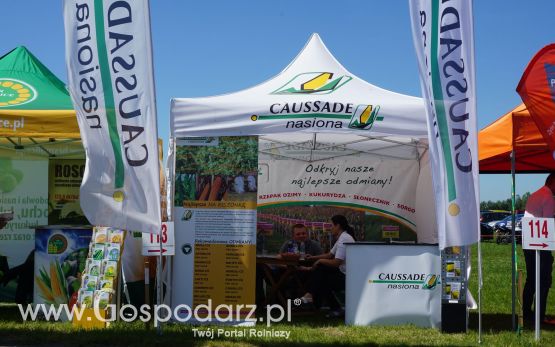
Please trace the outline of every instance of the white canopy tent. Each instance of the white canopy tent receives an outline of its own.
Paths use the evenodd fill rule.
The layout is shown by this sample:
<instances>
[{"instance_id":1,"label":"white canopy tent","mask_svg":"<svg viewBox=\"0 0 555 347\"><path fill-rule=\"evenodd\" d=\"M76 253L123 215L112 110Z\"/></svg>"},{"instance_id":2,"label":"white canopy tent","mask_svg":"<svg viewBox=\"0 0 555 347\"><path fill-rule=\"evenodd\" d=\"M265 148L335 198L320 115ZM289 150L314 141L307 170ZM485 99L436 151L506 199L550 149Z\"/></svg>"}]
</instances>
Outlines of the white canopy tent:
<instances>
[{"instance_id":1,"label":"white canopy tent","mask_svg":"<svg viewBox=\"0 0 555 347\"><path fill-rule=\"evenodd\" d=\"M216 136L258 135L260 158L282 157L309 162L314 162L342 156L386 160L410 160L419 162L419 171L414 192L415 221L418 243L437 243L437 229L435 220L432 182L427 153L428 134L424 101L420 98L404 95L379 88L357 77L345 69L330 53L317 34L313 34L301 52L281 73L267 81L254 87L234 93L210 97L172 99L171 110L172 138Z\"/></svg>"}]
</instances>

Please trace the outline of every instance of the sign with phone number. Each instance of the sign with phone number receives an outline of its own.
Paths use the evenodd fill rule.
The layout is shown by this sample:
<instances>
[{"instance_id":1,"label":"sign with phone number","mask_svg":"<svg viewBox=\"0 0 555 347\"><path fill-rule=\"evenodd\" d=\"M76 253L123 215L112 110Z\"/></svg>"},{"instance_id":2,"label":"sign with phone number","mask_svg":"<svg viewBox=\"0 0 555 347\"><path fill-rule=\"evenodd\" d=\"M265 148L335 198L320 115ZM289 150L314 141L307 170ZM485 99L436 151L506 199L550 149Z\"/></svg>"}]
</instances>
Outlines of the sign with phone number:
<instances>
[{"instance_id":1,"label":"sign with phone number","mask_svg":"<svg viewBox=\"0 0 555 347\"><path fill-rule=\"evenodd\" d=\"M522 220L522 245L523 249L540 250L555 250L555 219L551 218L546 218L524 217Z\"/></svg>"},{"instance_id":2,"label":"sign with phone number","mask_svg":"<svg viewBox=\"0 0 555 347\"><path fill-rule=\"evenodd\" d=\"M0 241L29 241L34 239L34 235L27 233L28 234L20 233L6 233L0 232Z\"/></svg>"}]
</instances>

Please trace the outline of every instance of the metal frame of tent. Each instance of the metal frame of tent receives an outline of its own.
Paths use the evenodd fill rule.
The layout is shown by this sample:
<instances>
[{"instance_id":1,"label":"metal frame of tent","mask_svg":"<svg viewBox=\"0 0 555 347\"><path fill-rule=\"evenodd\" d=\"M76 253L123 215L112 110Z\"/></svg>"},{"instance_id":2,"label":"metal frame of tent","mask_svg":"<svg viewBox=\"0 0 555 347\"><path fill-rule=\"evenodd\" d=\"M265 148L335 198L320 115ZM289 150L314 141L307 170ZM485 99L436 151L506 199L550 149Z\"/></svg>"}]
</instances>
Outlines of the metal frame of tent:
<instances>
[{"instance_id":1,"label":"metal frame of tent","mask_svg":"<svg viewBox=\"0 0 555 347\"><path fill-rule=\"evenodd\" d=\"M6 141L4 143L0 143L0 149L14 151L17 153L21 153L28 154L34 157L59 158L75 158L76 156L83 159L85 152L82 147L80 138L70 139L58 139L50 138L44 141L42 138L28 137L17 137L7 136L2 139ZM81 149L65 151L57 151L55 147L56 145L69 145L73 144L78 145Z\"/></svg>"},{"instance_id":2,"label":"metal frame of tent","mask_svg":"<svg viewBox=\"0 0 555 347\"><path fill-rule=\"evenodd\" d=\"M279 145L273 149L287 148L294 147L303 150L310 151L310 159L304 159L290 155L272 153L268 150L264 149L259 149L259 153L308 162L313 162L346 156L350 156L360 154L376 155L376 156L402 160L410 158L382 153L380 151L387 151L401 147L409 147L415 149L413 159L420 160L429 146L422 142L412 140L404 142L398 139L387 137L368 136L356 135L361 138L347 142L338 144L331 144L324 142L319 142L317 138L318 133L312 133L313 138L309 141L291 142L280 141L267 136L259 136L259 141L266 141ZM348 145L367 143L371 141L375 143L382 142L386 144L385 146L367 150L349 148ZM346 151L346 153L337 155L327 156L323 158L314 159L313 153L320 151L328 150L332 151L338 149ZM318 143L324 144L322 146L317 146Z\"/></svg>"}]
</instances>

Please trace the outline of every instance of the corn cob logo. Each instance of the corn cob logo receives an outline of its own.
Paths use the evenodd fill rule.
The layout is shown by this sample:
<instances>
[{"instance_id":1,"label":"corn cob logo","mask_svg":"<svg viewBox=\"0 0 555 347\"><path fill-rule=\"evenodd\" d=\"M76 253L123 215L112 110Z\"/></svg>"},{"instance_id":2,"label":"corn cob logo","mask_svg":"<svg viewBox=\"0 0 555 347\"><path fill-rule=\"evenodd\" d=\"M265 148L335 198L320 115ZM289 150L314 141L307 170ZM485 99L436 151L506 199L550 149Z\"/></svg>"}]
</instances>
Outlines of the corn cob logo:
<instances>
[{"instance_id":1,"label":"corn cob logo","mask_svg":"<svg viewBox=\"0 0 555 347\"><path fill-rule=\"evenodd\" d=\"M4 107L19 106L30 102L34 100L37 96L37 92L32 86L25 82L19 80L8 78L0 78L0 107Z\"/></svg>"},{"instance_id":2,"label":"corn cob logo","mask_svg":"<svg viewBox=\"0 0 555 347\"><path fill-rule=\"evenodd\" d=\"M434 288L435 288L438 283L438 276L434 274L429 274L431 275L428 275L422 287L422 289L426 289L430 290Z\"/></svg>"},{"instance_id":3,"label":"corn cob logo","mask_svg":"<svg viewBox=\"0 0 555 347\"><path fill-rule=\"evenodd\" d=\"M64 252L67 248L68 243L66 238L62 235L60 234L56 234L52 236L51 236L47 244L47 253L50 254L60 254Z\"/></svg>"},{"instance_id":4,"label":"corn cob logo","mask_svg":"<svg viewBox=\"0 0 555 347\"><path fill-rule=\"evenodd\" d=\"M367 130L371 129L375 121L379 121L383 120L383 117L378 117L378 113L380 109L380 105L359 105L355 110L353 115L349 124L349 128L354 129Z\"/></svg>"},{"instance_id":5,"label":"corn cob logo","mask_svg":"<svg viewBox=\"0 0 555 347\"><path fill-rule=\"evenodd\" d=\"M192 218L193 212L190 210L186 210L188 211L185 211L182 217L183 222L184 221L187 221L191 219Z\"/></svg>"},{"instance_id":6,"label":"corn cob logo","mask_svg":"<svg viewBox=\"0 0 555 347\"><path fill-rule=\"evenodd\" d=\"M309 94L316 95L329 94L335 91L350 81L352 77L344 75L336 76L331 72L310 72L308 73L302 73L296 76L284 85L272 92L271 94L288 95L304 95Z\"/></svg>"}]
</instances>

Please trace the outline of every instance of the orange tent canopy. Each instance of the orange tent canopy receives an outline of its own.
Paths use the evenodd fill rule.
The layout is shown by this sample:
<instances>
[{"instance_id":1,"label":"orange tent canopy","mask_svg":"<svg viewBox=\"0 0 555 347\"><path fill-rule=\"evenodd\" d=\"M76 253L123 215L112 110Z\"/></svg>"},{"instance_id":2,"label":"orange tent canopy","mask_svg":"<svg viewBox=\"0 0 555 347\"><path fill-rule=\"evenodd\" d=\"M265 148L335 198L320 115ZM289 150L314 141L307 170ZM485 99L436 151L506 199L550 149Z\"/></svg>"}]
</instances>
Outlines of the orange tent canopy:
<instances>
[{"instance_id":1,"label":"orange tent canopy","mask_svg":"<svg viewBox=\"0 0 555 347\"><path fill-rule=\"evenodd\" d=\"M531 117L525 105L521 104L517 107L480 131L478 136L479 154L479 173L511 173L511 153L514 148L516 162L515 173L543 173L555 171L555 160L537 126Z\"/></svg>"}]
</instances>

